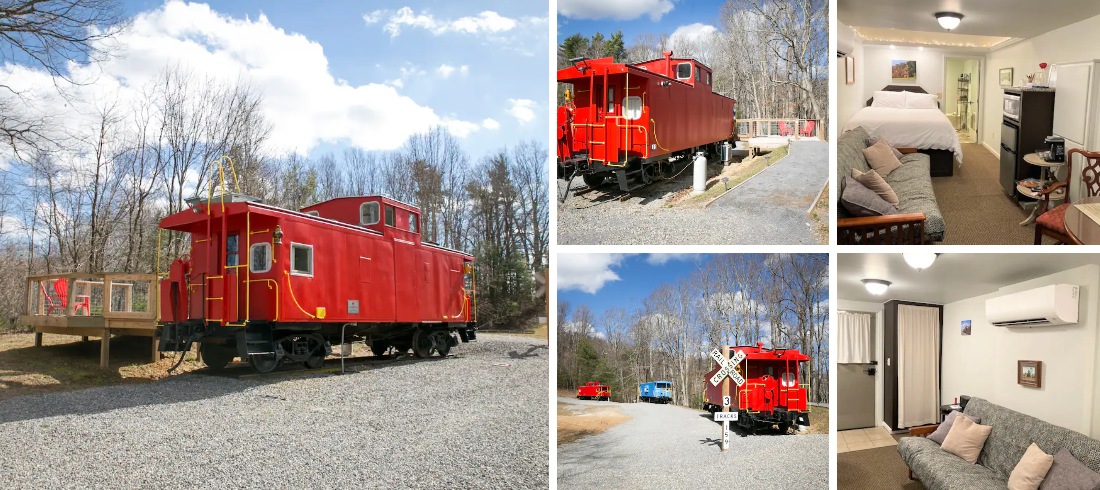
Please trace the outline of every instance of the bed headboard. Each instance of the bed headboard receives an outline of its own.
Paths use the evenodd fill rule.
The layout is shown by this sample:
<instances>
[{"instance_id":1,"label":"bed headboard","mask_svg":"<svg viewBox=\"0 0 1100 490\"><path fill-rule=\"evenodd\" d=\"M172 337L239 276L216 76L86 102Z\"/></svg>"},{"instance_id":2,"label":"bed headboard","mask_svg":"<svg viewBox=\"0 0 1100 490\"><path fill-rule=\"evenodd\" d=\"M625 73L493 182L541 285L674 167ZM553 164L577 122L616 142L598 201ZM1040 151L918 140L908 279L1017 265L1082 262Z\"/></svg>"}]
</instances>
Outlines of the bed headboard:
<instances>
[{"instance_id":1,"label":"bed headboard","mask_svg":"<svg viewBox=\"0 0 1100 490\"><path fill-rule=\"evenodd\" d=\"M883 91L888 91L899 92L906 91L916 93L928 93L922 87L915 85L887 85L880 90ZM871 106L873 99L873 97L866 101L866 106ZM941 107L938 101L937 102L937 107Z\"/></svg>"}]
</instances>

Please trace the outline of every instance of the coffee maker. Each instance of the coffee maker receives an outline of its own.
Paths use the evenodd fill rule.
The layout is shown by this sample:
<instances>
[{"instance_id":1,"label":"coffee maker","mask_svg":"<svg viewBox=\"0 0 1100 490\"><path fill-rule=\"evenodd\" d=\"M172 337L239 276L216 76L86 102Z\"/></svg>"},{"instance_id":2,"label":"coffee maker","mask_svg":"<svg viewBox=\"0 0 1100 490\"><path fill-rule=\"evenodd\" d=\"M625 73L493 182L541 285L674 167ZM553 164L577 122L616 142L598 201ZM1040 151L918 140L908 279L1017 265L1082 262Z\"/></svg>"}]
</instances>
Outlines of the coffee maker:
<instances>
[{"instance_id":1,"label":"coffee maker","mask_svg":"<svg viewBox=\"0 0 1100 490\"><path fill-rule=\"evenodd\" d=\"M1065 162L1065 143L1063 137L1053 135L1045 137L1044 144L1049 145L1049 150L1042 153L1044 160L1048 162Z\"/></svg>"}]
</instances>

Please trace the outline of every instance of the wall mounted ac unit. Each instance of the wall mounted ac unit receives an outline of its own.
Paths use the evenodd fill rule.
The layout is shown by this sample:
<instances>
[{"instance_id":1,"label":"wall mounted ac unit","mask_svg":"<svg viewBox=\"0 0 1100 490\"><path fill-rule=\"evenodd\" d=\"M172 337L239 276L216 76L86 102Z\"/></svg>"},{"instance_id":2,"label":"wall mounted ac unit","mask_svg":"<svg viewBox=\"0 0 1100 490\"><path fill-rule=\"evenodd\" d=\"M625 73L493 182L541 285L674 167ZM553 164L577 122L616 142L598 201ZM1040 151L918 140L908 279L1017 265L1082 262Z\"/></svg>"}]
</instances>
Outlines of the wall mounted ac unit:
<instances>
[{"instance_id":1,"label":"wall mounted ac unit","mask_svg":"<svg viewBox=\"0 0 1100 490\"><path fill-rule=\"evenodd\" d=\"M1079 298L1079 286L1066 284L1055 284L988 299L986 303L986 317L988 322L995 326L1008 327L1030 327L1074 324L1078 322Z\"/></svg>"}]
</instances>

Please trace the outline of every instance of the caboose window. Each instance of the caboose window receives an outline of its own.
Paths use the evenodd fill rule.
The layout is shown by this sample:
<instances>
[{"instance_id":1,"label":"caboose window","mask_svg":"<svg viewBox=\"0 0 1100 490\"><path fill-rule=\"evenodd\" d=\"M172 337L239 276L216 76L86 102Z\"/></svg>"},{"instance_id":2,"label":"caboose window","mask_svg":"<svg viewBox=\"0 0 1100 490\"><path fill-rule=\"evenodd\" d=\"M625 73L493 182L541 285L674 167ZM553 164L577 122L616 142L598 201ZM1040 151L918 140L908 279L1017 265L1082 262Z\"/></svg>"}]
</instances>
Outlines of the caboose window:
<instances>
[{"instance_id":1,"label":"caboose window","mask_svg":"<svg viewBox=\"0 0 1100 490\"><path fill-rule=\"evenodd\" d=\"M417 215L410 213L409 218L409 231L413 233L418 233L419 227L419 220Z\"/></svg>"},{"instance_id":2,"label":"caboose window","mask_svg":"<svg viewBox=\"0 0 1100 490\"><path fill-rule=\"evenodd\" d=\"M378 224L379 220L379 202L365 202L360 206L361 224L362 226Z\"/></svg>"},{"instance_id":3,"label":"caboose window","mask_svg":"<svg viewBox=\"0 0 1100 490\"><path fill-rule=\"evenodd\" d=\"M706 83L709 87L711 84L711 73L709 72L707 72L706 77Z\"/></svg>"},{"instance_id":4,"label":"caboose window","mask_svg":"<svg viewBox=\"0 0 1100 490\"><path fill-rule=\"evenodd\" d=\"M391 227L395 226L395 211L393 207L386 205L385 208L385 225Z\"/></svg>"},{"instance_id":5,"label":"caboose window","mask_svg":"<svg viewBox=\"0 0 1100 490\"><path fill-rule=\"evenodd\" d=\"M291 245L291 258L290 263L292 275L313 276L313 245L293 243Z\"/></svg>"},{"instance_id":6,"label":"caboose window","mask_svg":"<svg viewBox=\"0 0 1100 490\"><path fill-rule=\"evenodd\" d=\"M642 105L641 97L635 96L630 96L623 99L624 117L629 120L636 120L641 117Z\"/></svg>"},{"instance_id":7,"label":"caboose window","mask_svg":"<svg viewBox=\"0 0 1100 490\"><path fill-rule=\"evenodd\" d=\"M227 238L226 267L239 265L239 260L238 251L239 253L238 245L239 235L229 235Z\"/></svg>"},{"instance_id":8,"label":"caboose window","mask_svg":"<svg viewBox=\"0 0 1100 490\"><path fill-rule=\"evenodd\" d=\"M676 76L678 80L691 79L691 63L678 63L676 71Z\"/></svg>"},{"instance_id":9,"label":"caboose window","mask_svg":"<svg viewBox=\"0 0 1100 490\"><path fill-rule=\"evenodd\" d=\"M700 70L697 68L696 67L695 74L695 80L696 82L700 82L701 80Z\"/></svg>"},{"instance_id":10,"label":"caboose window","mask_svg":"<svg viewBox=\"0 0 1100 490\"><path fill-rule=\"evenodd\" d=\"M270 271L271 267L271 243L254 243L250 248L250 271L253 273L262 273Z\"/></svg>"},{"instance_id":11,"label":"caboose window","mask_svg":"<svg viewBox=\"0 0 1100 490\"><path fill-rule=\"evenodd\" d=\"M615 99L614 91L614 87L608 87L607 92L607 113L615 113L614 103Z\"/></svg>"}]
</instances>

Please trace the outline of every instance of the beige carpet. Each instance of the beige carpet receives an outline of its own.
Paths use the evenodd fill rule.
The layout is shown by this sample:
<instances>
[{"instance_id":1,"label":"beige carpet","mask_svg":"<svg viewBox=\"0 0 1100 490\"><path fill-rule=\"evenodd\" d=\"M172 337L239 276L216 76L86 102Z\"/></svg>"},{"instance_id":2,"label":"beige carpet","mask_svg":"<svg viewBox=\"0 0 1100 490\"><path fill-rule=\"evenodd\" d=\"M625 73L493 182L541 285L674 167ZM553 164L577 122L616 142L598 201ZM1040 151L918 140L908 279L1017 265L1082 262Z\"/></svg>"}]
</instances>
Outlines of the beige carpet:
<instances>
[{"instance_id":1,"label":"beige carpet","mask_svg":"<svg viewBox=\"0 0 1100 490\"><path fill-rule=\"evenodd\" d=\"M1034 244L1034 225L1022 226L1018 225L1031 213L1022 209L1005 195L999 185L999 158L979 143L963 144L964 162L960 167L957 163L952 177L933 177L933 186L940 209L946 223L945 240L940 244ZM1048 237L1043 243L1055 243Z\"/></svg>"},{"instance_id":2,"label":"beige carpet","mask_svg":"<svg viewBox=\"0 0 1100 490\"><path fill-rule=\"evenodd\" d=\"M908 480L908 469L897 451L897 446L884 447L837 454L837 489L898 490L924 490L924 486L918 481Z\"/></svg>"}]
</instances>

